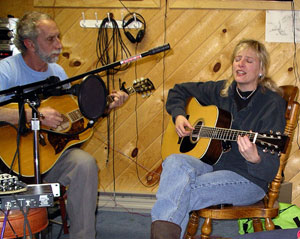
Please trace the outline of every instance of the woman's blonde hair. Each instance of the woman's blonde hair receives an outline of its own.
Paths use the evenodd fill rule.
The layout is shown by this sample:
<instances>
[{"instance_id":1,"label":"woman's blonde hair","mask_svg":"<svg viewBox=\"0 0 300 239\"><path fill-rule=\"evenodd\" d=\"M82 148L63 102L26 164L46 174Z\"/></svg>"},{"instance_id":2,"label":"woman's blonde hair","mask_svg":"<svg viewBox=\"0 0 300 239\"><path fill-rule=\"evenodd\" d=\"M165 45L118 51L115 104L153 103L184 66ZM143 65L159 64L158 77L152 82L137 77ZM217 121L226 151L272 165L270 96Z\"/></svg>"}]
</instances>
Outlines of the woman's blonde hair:
<instances>
[{"instance_id":1,"label":"woman's blonde hair","mask_svg":"<svg viewBox=\"0 0 300 239\"><path fill-rule=\"evenodd\" d=\"M239 52L245 49L253 49L256 53L259 59L261 67L263 73L260 77L259 75L258 84L263 87L262 88L263 91L267 88L271 90L280 94L281 94L281 90L280 89L273 80L269 77L268 78L269 59L269 55L264 45L258 41L249 39L244 39L239 42L236 46L233 52L231 59L232 65L235 59L235 58ZM232 74L226 83L222 91L221 92L221 96L225 97L228 96L228 90L234 80L233 73Z\"/></svg>"}]
</instances>

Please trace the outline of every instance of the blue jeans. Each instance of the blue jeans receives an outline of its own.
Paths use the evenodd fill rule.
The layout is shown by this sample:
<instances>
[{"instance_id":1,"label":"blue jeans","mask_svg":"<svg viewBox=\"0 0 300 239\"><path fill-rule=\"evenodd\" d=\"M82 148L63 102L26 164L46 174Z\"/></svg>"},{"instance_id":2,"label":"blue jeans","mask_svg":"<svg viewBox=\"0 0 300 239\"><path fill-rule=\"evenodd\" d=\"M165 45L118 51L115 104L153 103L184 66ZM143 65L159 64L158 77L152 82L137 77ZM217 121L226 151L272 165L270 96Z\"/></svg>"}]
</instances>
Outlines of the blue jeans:
<instances>
[{"instance_id":1,"label":"blue jeans","mask_svg":"<svg viewBox=\"0 0 300 239\"><path fill-rule=\"evenodd\" d=\"M255 203L264 197L265 193L263 189L241 176L234 172L226 170L217 171L213 171L212 166L204 163L199 159L183 154L173 154L166 158L163 164L163 168L160 180L160 184L156 196L157 200L152 209L151 215L152 221L161 220L172 222L180 226L182 230L181 237L183 237L188 221L190 211L205 208L214 205L222 204L245 205Z\"/></svg>"}]
</instances>

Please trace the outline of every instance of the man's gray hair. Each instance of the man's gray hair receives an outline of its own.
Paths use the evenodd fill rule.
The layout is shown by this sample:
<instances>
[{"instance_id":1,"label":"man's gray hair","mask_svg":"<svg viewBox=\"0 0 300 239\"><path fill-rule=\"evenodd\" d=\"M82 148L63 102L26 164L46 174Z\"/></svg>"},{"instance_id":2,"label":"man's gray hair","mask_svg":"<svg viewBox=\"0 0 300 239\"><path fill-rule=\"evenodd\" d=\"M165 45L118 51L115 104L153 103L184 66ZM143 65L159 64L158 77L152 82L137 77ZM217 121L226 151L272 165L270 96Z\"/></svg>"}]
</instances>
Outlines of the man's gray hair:
<instances>
[{"instance_id":1,"label":"man's gray hair","mask_svg":"<svg viewBox=\"0 0 300 239\"><path fill-rule=\"evenodd\" d=\"M17 48L19 49L22 54L26 52L27 49L25 45L24 46L24 41L25 39L29 39L35 42L38 36L39 32L37 26L38 22L41 20L53 20L52 17L47 14L38 12L28 12L18 21L17 26L16 34L14 39L14 43Z\"/></svg>"}]
</instances>

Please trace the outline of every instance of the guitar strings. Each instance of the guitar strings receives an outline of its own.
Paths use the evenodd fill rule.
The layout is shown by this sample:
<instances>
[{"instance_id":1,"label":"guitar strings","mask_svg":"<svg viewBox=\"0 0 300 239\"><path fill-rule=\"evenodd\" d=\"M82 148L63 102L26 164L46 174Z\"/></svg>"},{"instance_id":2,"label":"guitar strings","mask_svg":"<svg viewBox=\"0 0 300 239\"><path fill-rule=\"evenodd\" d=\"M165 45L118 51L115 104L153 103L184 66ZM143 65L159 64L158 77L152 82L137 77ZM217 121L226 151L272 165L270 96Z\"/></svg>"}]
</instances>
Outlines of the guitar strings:
<instances>
[{"instance_id":1,"label":"guitar strings","mask_svg":"<svg viewBox=\"0 0 300 239\"><path fill-rule=\"evenodd\" d=\"M238 136L248 136L250 140L254 143L259 143L263 146L265 145L269 147L267 148L273 147L273 149L278 150L279 146L275 144L273 144L265 140L262 140L264 139L270 139L274 140L276 139L273 135L269 136L265 134L260 134L252 132L238 130L232 129L213 127L204 126L200 125L196 125L195 128L192 133L192 139L196 138L198 141L200 137L209 138L220 140L237 141ZM262 139L261 138L258 137L262 137L264 138Z\"/></svg>"},{"instance_id":2,"label":"guitar strings","mask_svg":"<svg viewBox=\"0 0 300 239\"><path fill-rule=\"evenodd\" d=\"M254 139L256 137L257 133L256 133L245 131L230 129L214 127L202 126L197 125L192 133L193 137L205 137L217 139L228 140L233 141L237 140L238 135L239 136L243 136L248 135L248 136L250 139Z\"/></svg>"}]
</instances>

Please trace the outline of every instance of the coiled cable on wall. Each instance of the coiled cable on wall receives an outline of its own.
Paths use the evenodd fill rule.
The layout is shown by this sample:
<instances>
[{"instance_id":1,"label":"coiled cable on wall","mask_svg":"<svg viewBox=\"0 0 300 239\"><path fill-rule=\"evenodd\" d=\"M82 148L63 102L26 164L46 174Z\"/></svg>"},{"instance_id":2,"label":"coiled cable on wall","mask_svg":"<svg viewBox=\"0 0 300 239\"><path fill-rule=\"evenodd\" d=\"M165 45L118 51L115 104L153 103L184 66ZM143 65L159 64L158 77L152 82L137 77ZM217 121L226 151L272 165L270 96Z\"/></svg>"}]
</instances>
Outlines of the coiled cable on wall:
<instances>
[{"instance_id":1,"label":"coiled cable on wall","mask_svg":"<svg viewBox=\"0 0 300 239\"><path fill-rule=\"evenodd\" d=\"M116 21L111 13L109 13L109 17L103 19L98 31L98 35L97 39L96 50L98 60L96 64L97 68L100 63L104 66L121 59L130 58L131 54L129 50L123 41L121 35L118 25ZM129 64L125 64L113 69L109 70L109 74L114 74L119 71L128 69ZM110 23L111 28L106 27Z\"/></svg>"}]
</instances>

